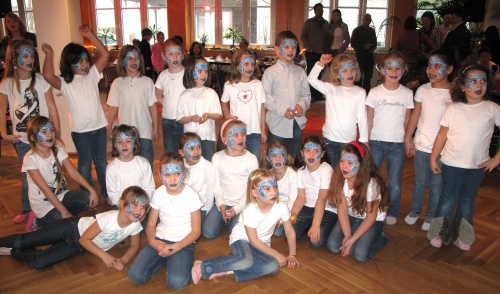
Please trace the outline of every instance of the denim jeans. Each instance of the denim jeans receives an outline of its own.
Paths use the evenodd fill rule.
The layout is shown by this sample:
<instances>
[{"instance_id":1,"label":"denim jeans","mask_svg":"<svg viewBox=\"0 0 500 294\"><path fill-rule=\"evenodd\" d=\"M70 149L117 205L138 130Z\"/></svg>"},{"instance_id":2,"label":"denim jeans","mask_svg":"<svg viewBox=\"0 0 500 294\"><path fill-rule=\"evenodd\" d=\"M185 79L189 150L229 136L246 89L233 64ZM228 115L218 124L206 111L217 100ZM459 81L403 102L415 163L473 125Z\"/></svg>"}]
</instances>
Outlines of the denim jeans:
<instances>
[{"instance_id":1,"label":"denim jeans","mask_svg":"<svg viewBox=\"0 0 500 294\"><path fill-rule=\"evenodd\" d=\"M178 123L175 119L168 119L162 118L162 123L163 143L165 152L178 152L179 146L179 136L184 132L184 128L183 124Z\"/></svg>"},{"instance_id":2,"label":"denim jeans","mask_svg":"<svg viewBox=\"0 0 500 294\"><path fill-rule=\"evenodd\" d=\"M63 200L61 202L68 211L74 216L85 210L87 210L89 207L90 198L89 197L90 193L88 191L76 190L69 190L64 196ZM55 207L46 214L46 215L41 218L36 218L36 225L40 227L44 227L54 223L63 218L59 211Z\"/></svg>"},{"instance_id":3,"label":"denim jeans","mask_svg":"<svg viewBox=\"0 0 500 294\"><path fill-rule=\"evenodd\" d=\"M347 144L345 143L331 141L325 138L323 138L324 142L325 142L326 148L332 160L331 166L335 169L339 163L341 154L342 152L342 148Z\"/></svg>"},{"instance_id":4,"label":"denim jeans","mask_svg":"<svg viewBox=\"0 0 500 294\"><path fill-rule=\"evenodd\" d=\"M22 210L25 211L29 211L31 210L28 193L28 187L27 176L26 172L22 172L22 189L21 194L22 206ZM15 143L14 144L15 148L18 156L18 158L22 166L26 153L30 150L31 150L31 146L29 144L19 141Z\"/></svg>"},{"instance_id":5,"label":"denim jeans","mask_svg":"<svg viewBox=\"0 0 500 294\"><path fill-rule=\"evenodd\" d=\"M369 230L362 235L352 246L351 251L356 259L359 261L366 261L374 257L379 250L387 243L387 237L383 234L384 222L382 221L376 221ZM328 243L327 245L330 251L335 252L340 252L344 236L340 223L338 221L328 238ZM349 215L349 220L351 231L352 236L360 226L364 220L364 219L354 217Z\"/></svg>"},{"instance_id":6,"label":"denim jeans","mask_svg":"<svg viewBox=\"0 0 500 294\"><path fill-rule=\"evenodd\" d=\"M206 160L211 161L213 156L215 152L215 141L206 140L202 140L201 143L202 155Z\"/></svg>"},{"instance_id":7,"label":"denim jeans","mask_svg":"<svg viewBox=\"0 0 500 294\"><path fill-rule=\"evenodd\" d=\"M217 237L224 226L229 226L228 231L230 235L234 227L237 223L240 215L240 212L227 223L223 221L221 212L217 208L215 204L205 217L204 221L202 225L202 235L206 238L213 238ZM232 206L226 206L226 210L232 208Z\"/></svg>"},{"instance_id":8,"label":"denim jeans","mask_svg":"<svg viewBox=\"0 0 500 294\"><path fill-rule=\"evenodd\" d=\"M310 207L304 206L297 216L297 219L293 227L295 231L297 240L299 240L303 235L308 233L313 221L315 207ZM337 214L333 212L325 210L320 226L320 240L315 244L311 244L315 247L322 247L326 245L328 237L331 231L338 220Z\"/></svg>"},{"instance_id":9,"label":"denim jeans","mask_svg":"<svg viewBox=\"0 0 500 294\"><path fill-rule=\"evenodd\" d=\"M139 155L147 159L150 164L151 168L153 167L154 156L153 147L153 141L150 139L139 138L140 144L140 151Z\"/></svg>"},{"instance_id":10,"label":"denim jeans","mask_svg":"<svg viewBox=\"0 0 500 294\"><path fill-rule=\"evenodd\" d=\"M149 278L163 266L167 265L166 274L166 284L173 289L180 289L188 285L191 279L191 269L194 262L194 258L195 242L185 247L179 251L168 257L161 257L155 249L148 244L143 248L134 262L127 271L128 273L128 277L134 284L142 284L149 280ZM155 238L169 244L177 243L157 238Z\"/></svg>"},{"instance_id":11,"label":"denim jeans","mask_svg":"<svg viewBox=\"0 0 500 294\"><path fill-rule=\"evenodd\" d=\"M291 138L284 138L273 134L269 129L268 134L267 142L268 144L274 141L279 141L284 144L287 148L290 155L294 158L297 156L300 147L302 134L302 130L298 125L294 119L293 130L293 137Z\"/></svg>"},{"instance_id":12,"label":"denim jeans","mask_svg":"<svg viewBox=\"0 0 500 294\"><path fill-rule=\"evenodd\" d=\"M107 139L106 132L106 128L105 127L92 131L80 133L76 132L70 132L78 155L78 171L90 185L93 185L91 168L93 160L100 187L101 194L105 199L107 198L106 181L106 165L107 167L106 150ZM86 190L82 185L81 190Z\"/></svg>"},{"instance_id":13,"label":"denim jeans","mask_svg":"<svg viewBox=\"0 0 500 294\"><path fill-rule=\"evenodd\" d=\"M381 168L384 158L386 158L386 164L388 185L390 196L390 206L387 215L390 216L397 217L399 213L402 188L401 178L404 165L404 158L405 154L404 143L387 142L381 141L370 140L370 149L375 163L379 169Z\"/></svg>"},{"instance_id":14,"label":"denim jeans","mask_svg":"<svg viewBox=\"0 0 500 294\"><path fill-rule=\"evenodd\" d=\"M441 174L433 174L430 167L430 153L419 151L417 150L414 162L415 175L412 196L411 208L410 213L419 215L422 210L422 205L425 194L426 187L429 187L429 194L428 207L426 213L426 221L429 222L435 216L441 191L442 178ZM439 156L437 163L441 169L442 164Z\"/></svg>"},{"instance_id":15,"label":"denim jeans","mask_svg":"<svg viewBox=\"0 0 500 294\"><path fill-rule=\"evenodd\" d=\"M261 134L253 133L255 134L247 134L246 137L246 146L247 150L257 157L257 159L260 166L261 156Z\"/></svg>"},{"instance_id":16,"label":"denim jeans","mask_svg":"<svg viewBox=\"0 0 500 294\"><path fill-rule=\"evenodd\" d=\"M235 276L236 281L249 281L265 275L276 274L279 270L280 266L277 260L273 257L260 251L253 246L246 240L237 240L230 245L232 255L218 257L205 260L201 265L202 278L207 279L213 274L230 271L233 271Z\"/></svg>"},{"instance_id":17,"label":"denim jeans","mask_svg":"<svg viewBox=\"0 0 500 294\"><path fill-rule=\"evenodd\" d=\"M73 218L62 219L57 222L33 232L8 236L0 238L0 247L5 247L12 248L11 254L15 258L27 262L33 269L43 269L60 262L85 251L79 242L80 236L78 226L79 217L71 217ZM37 251L36 247L50 245L52 245L44 250Z\"/></svg>"}]
</instances>

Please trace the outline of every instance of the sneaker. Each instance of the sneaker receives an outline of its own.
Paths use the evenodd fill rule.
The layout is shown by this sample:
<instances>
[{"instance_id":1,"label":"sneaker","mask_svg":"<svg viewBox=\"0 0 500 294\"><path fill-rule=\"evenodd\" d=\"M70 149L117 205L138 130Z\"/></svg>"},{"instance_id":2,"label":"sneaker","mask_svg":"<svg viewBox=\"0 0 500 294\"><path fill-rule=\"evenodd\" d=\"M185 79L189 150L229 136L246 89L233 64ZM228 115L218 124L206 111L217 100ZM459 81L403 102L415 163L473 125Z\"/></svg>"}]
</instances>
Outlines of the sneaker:
<instances>
[{"instance_id":1,"label":"sneaker","mask_svg":"<svg viewBox=\"0 0 500 294\"><path fill-rule=\"evenodd\" d=\"M209 281L210 280L223 276L227 275L227 272L223 272L219 273L213 274L209 277Z\"/></svg>"},{"instance_id":2,"label":"sneaker","mask_svg":"<svg viewBox=\"0 0 500 294\"><path fill-rule=\"evenodd\" d=\"M421 227L421 230L425 231L429 231L430 226L430 222L424 222Z\"/></svg>"},{"instance_id":3,"label":"sneaker","mask_svg":"<svg viewBox=\"0 0 500 294\"><path fill-rule=\"evenodd\" d=\"M397 222L397 218L393 216L387 216L385 222L388 225L395 225Z\"/></svg>"},{"instance_id":4,"label":"sneaker","mask_svg":"<svg viewBox=\"0 0 500 294\"><path fill-rule=\"evenodd\" d=\"M457 238L455 242L455 245L460 249L463 251L469 251L471 249L471 245L470 244L466 244L461 241L461 240Z\"/></svg>"},{"instance_id":5,"label":"sneaker","mask_svg":"<svg viewBox=\"0 0 500 294\"><path fill-rule=\"evenodd\" d=\"M435 236L437 237L433 237L430 241L430 243L433 247L437 248L441 248L442 244L442 240L440 236Z\"/></svg>"},{"instance_id":6,"label":"sneaker","mask_svg":"<svg viewBox=\"0 0 500 294\"><path fill-rule=\"evenodd\" d=\"M0 247L0 255L11 255L11 252L12 248L2 247Z\"/></svg>"},{"instance_id":7,"label":"sneaker","mask_svg":"<svg viewBox=\"0 0 500 294\"><path fill-rule=\"evenodd\" d=\"M417 221L418 219L418 215L414 217L412 217L412 213L411 213L407 215L404 220L406 224L410 225L414 225Z\"/></svg>"},{"instance_id":8,"label":"sneaker","mask_svg":"<svg viewBox=\"0 0 500 294\"><path fill-rule=\"evenodd\" d=\"M28 217L30 212L30 210L23 210L22 212L14 217L13 220L14 223L21 223L25 221Z\"/></svg>"},{"instance_id":9,"label":"sneaker","mask_svg":"<svg viewBox=\"0 0 500 294\"><path fill-rule=\"evenodd\" d=\"M201 279L202 275L201 271L201 267L202 261L198 260L196 260L193 265L191 272L192 276L192 280L194 284L197 284Z\"/></svg>"},{"instance_id":10,"label":"sneaker","mask_svg":"<svg viewBox=\"0 0 500 294\"><path fill-rule=\"evenodd\" d=\"M36 225L35 221L36 217L35 213L32 211L30 211L28 218L28 220L25 228L26 232L32 232L36 230Z\"/></svg>"}]
</instances>

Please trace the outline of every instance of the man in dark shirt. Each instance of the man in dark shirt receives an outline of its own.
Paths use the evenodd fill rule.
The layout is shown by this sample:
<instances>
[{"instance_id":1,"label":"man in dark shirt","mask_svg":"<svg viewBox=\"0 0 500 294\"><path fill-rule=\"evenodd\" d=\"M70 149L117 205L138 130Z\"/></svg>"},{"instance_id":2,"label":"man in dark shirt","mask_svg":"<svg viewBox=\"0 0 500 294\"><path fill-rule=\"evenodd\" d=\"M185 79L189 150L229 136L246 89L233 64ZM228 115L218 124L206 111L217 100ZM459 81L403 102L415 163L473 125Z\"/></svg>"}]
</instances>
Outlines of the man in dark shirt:
<instances>
[{"instance_id":1,"label":"man in dark shirt","mask_svg":"<svg viewBox=\"0 0 500 294\"><path fill-rule=\"evenodd\" d=\"M153 78L153 69L151 56L152 56L149 40L152 38L152 31L148 28L144 28L141 32L142 38L141 42L139 44L139 49L143 57L145 65L145 75L151 78Z\"/></svg>"},{"instance_id":2,"label":"man in dark shirt","mask_svg":"<svg viewBox=\"0 0 500 294\"><path fill-rule=\"evenodd\" d=\"M452 20L452 30L448 34L441 48L449 48L453 46L458 48L459 55L462 67L469 63L469 59L472 52L472 49L470 45L471 37L471 33L467 28L464 19L465 14L463 10L459 8L455 8L450 12Z\"/></svg>"},{"instance_id":3,"label":"man in dark shirt","mask_svg":"<svg viewBox=\"0 0 500 294\"><path fill-rule=\"evenodd\" d=\"M361 84L368 94L370 90L371 85L370 83L372 78L374 65L374 58L373 53L377 46L377 41L376 34L374 29L370 27L371 19L371 14L364 14L362 21L362 25L354 29L352 35L351 44L355 51L357 60L359 65L362 77Z\"/></svg>"}]
</instances>

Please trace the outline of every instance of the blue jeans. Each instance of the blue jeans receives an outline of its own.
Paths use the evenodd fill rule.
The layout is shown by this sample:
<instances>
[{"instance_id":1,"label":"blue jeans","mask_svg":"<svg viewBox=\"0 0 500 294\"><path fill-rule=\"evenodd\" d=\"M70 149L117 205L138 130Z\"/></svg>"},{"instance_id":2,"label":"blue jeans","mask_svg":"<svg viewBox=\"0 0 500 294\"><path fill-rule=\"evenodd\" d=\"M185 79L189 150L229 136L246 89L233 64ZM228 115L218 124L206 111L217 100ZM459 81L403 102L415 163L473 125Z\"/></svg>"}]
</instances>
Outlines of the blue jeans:
<instances>
[{"instance_id":1,"label":"blue jeans","mask_svg":"<svg viewBox=\"0 0 500 294\"><path fill-rule=\"evenodd\" d=\"M21 194L22 206L22 210L25 211L30 211L31 209L28 194L28 187L27 176L26 172L22 172L22 189ZM15 143L14 144L15 148L18 156L18 158L22 166L26 153L30 150L31 150L31 146L30 145L20 141L19 141Z\"/></svg>"},{"instance_id":2,"label":"blue jeans","mask_svg":"<svg viewBox=\"0 0 500 294\"><path fill-rule=\"evenodd\" d=\"M382 221L376 221L371 228L356 241L352 246L351 251L356 259L359 261L366 261L374 257L378 251L380 251L387 242L387 237L383 234L384 222ZM340 223L339 221L333 229L328 239L328 243L327 245L330 251L335 252L340 252L344 236ZM352 236L360 226L364 220L364 219L354 217L349 215L349 220L351 231Z\"/></svg>"},{"instance_id":3,"label":"blue jeans","mask_svg":"<svg viewBox=\"0 0 500 294\"><path fill-rule=\"evenodd\" d=\"M227 223L223 221L221 212L217 208L215 204L211 209L206 215L202 225L202 235L206 238L213 238L217 237L224 226L229 226L228 231L230 235L234 227L237 223L240 215L240 212ZM226 206L226 210L232 208L232 206Z\"/></svg>"},{"instance_id":4,"label":"blue jeans","mask_svg":"<svg viewBox=\"0 0 500 294\"><path fill-rule=\"evenodd\" d=\"M290 155L294 158L297 156L300 147L302 134L302 130L298 125L294 119L293 130L293 137L291 138L284 138L273 134L269 129L268 134L267 142L268 144L274 141L279 141L284 144L287 148Z\"/></svg>"},{"instance_id":5,"label":"blue jeans","mask_svg":"<svg viewBox=\"0 0 500 294\"><path fill-rule=\"evenodd\" d=\"M261 134L259 133L260 134L254 133L256 134L247 134L246 137L246 144L247 150L257 157L257 160L260 166L261 154Z\"/></svg>"},{"instance_id":6,"label":"blue jeans","mask_svg":"<svg viewBox=\"0 0 500 294\"><path fill-rule=\"evenodd\" d=\"M402 188L401 178L404 165L404 158L405 154L404 143L387 142L381 141L370 140L370 149L375 163L379 169L381 168L384 158L386 158L386 164L388 185L390 196L390 207L387 214L388 216L397 217L399 213Z\"/></svg>"},{"instance_id":7,"label":"blue jeans","mask_svg":"<svg viewBox=\"0 0 500 294\"><path fill-rule=\"evenodd\" d=\"M162 123L163 143L165 152L178 152L179 146L179 136L184 132L184 128L183 124L178 123L175 119L168 119L162 118Z\"/></svg>"},{"instance_id":8,"label":"blue jeans","mask_svg":"<svg viewBox=\"0 0 500 294\"><path fill-rule=\"evenodd\" d=\"M85 251L79 242L80 236L78 226L79 217L71 217L73 218L62 219L57 222L33 232L8 236L0 238L0 247L5 247L12 248L11 254L15 258L27 262L33 269L43 269L60 262ZM36 247L50 245L52 245L44 250L37 251Z\"/></svg>"},{"instance_id":9,"label":"blue jeans","mask_svg":"<svg viewBox=\"0 0 500 294\"><path fill-rule=\"evenodd\" d=\"M230 245L232 255L218 257L205 260L201 265L202 278L207 279L213 274L230 271L233 271L235 276L236 281L249 281L263 276L277 273L280 267L278 261L273 257L260 251L253 246L246 240L237 240Z\"/></svg>"},{"instance_id":10,"label":"blue jeans","mask_svg":"<svg viewBox=\"0 0 500 294\"><path fill-rule=\"evenodd\" d=\"M153 143L151 139L147 139L141 138L139 139L140 143L140 151L139 155L147 159L151 166L151 169L153 166L154 155L153 148Z\"/></svg>"},{"instance_id":11,"label":"blue jeans","mask_svg":"<svg viewBox=\"0 0 500 294\"><path fill-rule=\"evenodd\" d=\"M72 139L75 145L78 156L78 171L90 185L93 185L91 168L93 160L100 187L101 194L105 199L107 198L106 181L106 168L107 164L106 153L106 148L107 140L105 127L92 131L80 133L76 132L71 132ZM82 185L81 190L86 190Z\"/></svg>"},{"instance_id":12,"label":"blue jeans","mask_svg":"<svg viewBox=\"0 0 500 294\"><path fill-rule=\"evenodd\" d=\"M331 166L335 169L339 163L342 151L342 148L347 144L345 143L331 141L325 138L323 138L324 142L325 142L326 148L332 160Z\"/></svg>"},{"instance_id":13,"label":"blue jeans","mask_svg":"<svg viewBox=\"0 0 500 294\"><path fill-rule=\"evenodd\" d=\"M426 213L426 222L430 222L433 217L435 216L441 191L442 178L441 174L436 175L432 173L430 166L430 153L419 151L417 149L414 161L415 178L413 187L411 207L410 213L419 215L422 210L422 205L425 194L426 187L429 187L429 194L428 207ZM437 162L441 169L442 164L439 157Z\"/></svg>"},{"instance_id":14,"label":"blue jeans","mask_svg":"<svg viewBox=\"0 0 500 294\"><path fill-rule=\"evenodd\" d=\"M202 155L206 160L211 161L213 156L215 152L215 141L205 140L201 140Z\"/></svg>"},{"instance_id":15,"label":"blue jeans","mask_svg":"<svg viewBox=\"0 0 500 294\"><path fill-rule=\"evenodd\" d=\"M299 240L303 235L308 233L313 221L315 207L310 207L304 206L297 216L297 219L293 227L295 231L297 240ZM320 240L316 244L312 243L313 247L324 247L327 243L328 237L334 226L338 222L338 217L336 213L329 211L325 210L320 226Z\"/></svg>"},{"instance_id":16,"label":"blue jeans","mask_svg":"<svg viewBox=\"0 0 500 294\"><path fill-rule=\"evenodd\" d=\"M89 207L90 198L89 197L90 193L88 191L76 190L69 190L64 196L63 200L61 202L68 211L74 216L85 210L87 210ZM44 227L54 223L63 218L59 211L55 207L46 214L46 215L41 218L36 218L36 225L40 227Z\"/></svg>"},{"instance_id":17,"label":"blue jeans","mask_svg":"<svg viewBox=\"0 0 500 294\"><path fill-rule=\"evenodd\" d=\"M166 284L173 289L180 289L188 285L191 279L191 269L194 262L194 258L195 242L185 247L179 251L168 257L161 257L155 249L148 244L143 248L134 262L127 271L128 273L128 277L134 284L142 284L149 280L149 278L163 266L167 265L166 274ZM175 242L164 240L157 238L157 240L160 240L168 244L174 244Z\"/></svg>"}]
</instances>

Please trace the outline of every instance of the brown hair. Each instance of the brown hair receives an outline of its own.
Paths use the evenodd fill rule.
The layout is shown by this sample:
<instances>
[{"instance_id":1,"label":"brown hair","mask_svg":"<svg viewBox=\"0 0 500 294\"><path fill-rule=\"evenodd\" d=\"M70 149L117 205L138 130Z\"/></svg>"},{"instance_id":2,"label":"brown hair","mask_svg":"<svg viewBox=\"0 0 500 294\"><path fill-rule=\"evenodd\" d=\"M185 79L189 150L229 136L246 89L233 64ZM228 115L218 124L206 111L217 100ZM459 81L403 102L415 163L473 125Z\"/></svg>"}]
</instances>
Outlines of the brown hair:
<instances>
[{"instance_id":1,"label":"brown hair","mask_svg":"<svg viewBox=\"0 0 500 294\"><path fill-rule=\"evenodd\" d=\"M288 149L285 144L284 144L280 141L273 141L268 144L267 145L266 156L262 157L261 162L261 164L262 168L267 169L271 169L272 167L270 163L268 152L272 149L275 148L283 149L285 150L287 155L285 159L286 161L286 165L292 167L294 170L295 168L293 165L293 158L288 151Z\"/></svg>"},{"instance_id":2,"label":"brown hair","mask_svg":"<svg viewBox=\"0 0 500 294\"><path fill-rule=\"evenodd\" d=\"M5 67L4 78L8 77L13 79L12 88L12 93L14 93L13 88L15 84L17 91L22 95L25 93L21 93L20 84L20 79L18 73L16 69L17 65L17 60L19 52L23 46L29 46L34 50L36 50L33 44L30 40L14 40L7 48L5 59ZM40 68L39 64L38 55L35 51L33 58L33 69L31 72L31 81L29 87L30 90L33 94L36 81L36 74L40 72Z\"/></svg>"},{"instance_id":3,"label":"brown hair","mask_svg":"<svg viewBox=\"0 0 500 294\"><path fill-rule=\"evenodd\" d=\"M160 159L159 164L159 169L160 175L161 177L161 173L162 165L164 165L170 163L178 163L181 167L185 175L187 174L187 171L184 165L184 161L182 157L182 156L175 152L165 152Z\"/></svg>"},{"instance_id":4,"label":"brown hair","mask_svg":"<svg viewBox=\"0 0 500 294\"><path fill-rule=\"evenodd\" d=\"M490 80L490 71L482 65L478 64L474 64L465 68L460 75L460 77L456 79L450 92L452 101L457 103L459 102L467 104L467 99L465 94L461 89L464 85L465 80L469 72L474 70L481 71L485 73L487 78L487 86L486 93L488 93Z\"/></svg>"},{"instance_id":5,"label":"brown hair","mask_svg":"<svg viewBox=\"0 0 500 294\"><path fill-rule=\"evenodd\" d=\"M254 58L255 58L255 55L247 49L242 49L244 50L238 50L232 57L229 73L228 78L229 83L233 84L234 83L239 83L241 79L241 73L239 69L239 67L241 60L243 56L250 56ZM250 80L258 79L260 72L259 67L254 62L254 70L250 78Z\"/></svg>"},{"instance_id":6,"label":"brown hair","mask_svg":"<svg viewBox=\"0 0 500 294\"><path fill-rule=\"evenodd\" d=\"M130 186L124 190L120 199L121 200L123 201L123 206L126 207L130 204L135 204L138 202L142 202L141 200L145 198L146 200L145 206L145 210L146 212L149 210L150 206L150 198L146 191L140 187L136 186Z\"/></svg>"},{"instance_id":7,"label":"brown hair","mask_svg":"<svg viewBox=\"0 0 500 294\"><path fill-rule=\"evenodd\" d=\"M139 155L140 151L140 142L139 133L138 129L134 126L130 126L125 124L120 124L122 125L116 126L114 127L112 131L112 147L111 156L113 157L117 157L119 156L119 152L116 147L117 134L122 133L135 138L134 143L133 154L134 156Z\"/></svg>"},{"instance_id":8,"label":"brown hair","mask_svg":"<svg viewBox=\"0 0 500 294\"><path fill-rule=\"evenodd\" d=\"M339 70L344 63L353 62L355 63L355 67L356 73L354 80L354 82L355 82L359 81L361 77L361 73L358 62L357 61L355 57L351 54L348 54L342 53L337 55L333 58L333 59L330 66L331 78L331 83L334 85L341 85L341 82L339 76Z\"/></svg>"},{"instance_id":9,"label":"brown hair","mask_svg":"<svg viewBox=\"0 0 500 294\"><path fill-rule=\"evenodd\" d=\"M19 25L20 36L24 36L27 31L26 26L19 16L12 12L9 12L5 14L4 18L5 18L4 22L4 26L6 30L6 36L9 38L13 38L12 33L8 28L6 24L7 18L8 18L18 23ZM9 0L5 0L7 1Z\"/></svg>"},{"instance_id":10,"label":"brown hair","mask_svg":"<svg viewBox=\"0 0 500 294\"><path fill-rule=\"evenodd\" d=\"M206 63L208 67L208 63L207 61L204 57L200 56L195 56L197 57L189 57L186 61L184 66L185 68L183 79L183 84L186 89L194 88L196 87L196 83L194 79L194 70L197 62L198 63ZM207 88L210 84L211 79L210 78L210 70L207 75L207 78L204 84Z\"/></svg>"},{"instance_id":11,"label":"brown hair","mask_svg":"<svg viewBox=\"0 0 500 294\"><path fill-rule=\"evenodd\" d=\"M201 143L201 139L199 135L195 133L191 132L187 132L179 135L179 140L178 138L179 145L179 149L183 149L185 144L186 143L191 140L196 139L198 139Z\"/></svg>"},{"instance_id":12,"label":"brown hair","mask_svg":"<svg viewBox=\"0 0 500 294\"><path fill-rule=\"evenodd\" d=\"M294 33L290 31L283 31L277 34L275 41L275 46L280 46L282 42L288 39L294 40L297 41L297 47L298 45L298 40Z\"/></svg>"},{"instance_id":13,"label":"brown hair","mask_svg":"<svg viewBox=\"0 0 500 294\"><path fill-rule=\"evenodd\" d=\"M126 57L127 53L134 51L138 54L140 62L139 67L139 77L144 76L145 72L145 66L143 57L139 49L136 47L132 45L124 45L121 49L119 55L117 59L117 72L120 77L127 77L127 72L123 61Z\"/></svg>"},{"instance_id":14,"label":"brown hair","mask_svg":"<svg viewBox=\"0 0 500 294\"><path fill-rule=\"evenodd\" d=\"M246 195L246 203L248 204L252 203L256 205L257 205L257 201L255 197L253 197L252 192L256 185L266 179L276 179L275 175L270 171L269 170L261 169L256 169L250 173L249 178L248 176ZM276 203L280 202L278 195L276 198Z\"/></svg>"}]
</instances>

